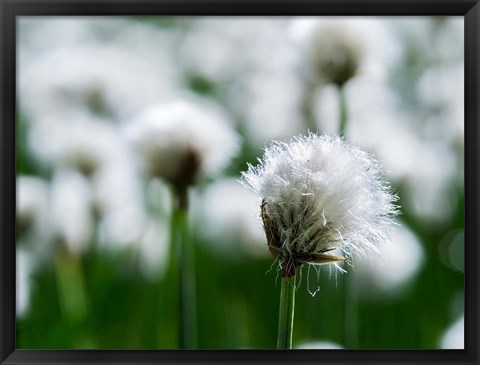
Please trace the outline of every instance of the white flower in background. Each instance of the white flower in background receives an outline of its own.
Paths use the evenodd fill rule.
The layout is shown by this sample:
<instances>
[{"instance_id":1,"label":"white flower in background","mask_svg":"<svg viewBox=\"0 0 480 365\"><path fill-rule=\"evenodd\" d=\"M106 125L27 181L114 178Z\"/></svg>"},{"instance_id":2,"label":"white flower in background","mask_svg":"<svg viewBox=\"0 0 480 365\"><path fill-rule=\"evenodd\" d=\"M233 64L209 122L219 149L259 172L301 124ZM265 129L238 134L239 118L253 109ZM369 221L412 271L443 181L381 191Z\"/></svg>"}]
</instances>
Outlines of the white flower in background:
<instances>
[{"instance_id":1,"label":"white flower in background","mask_svg":"<svg viewBox=\"0 0 480 365\"><path fill-rule=\"evenodd\" d=\"M411 166L413 159L413 146L418 140L418 134L409 123L411 116L400 109L398 99L391 88L385 83L371 83L358 79L352 81L346 89L346 94L350 116L347 127L346 134L351 141L375 153L381 159L387 170L391 172L393 179L398 180L402 179L411 172ZM325 117L329 117L328 113Z\"/></svg>"},{"instance_id":2,"label":"white flower in background","mask_svg":"<svg viewBox=\"0 0 480 365\"><path fill-rule=\"evenodd\" d=\"M402 289L414 278L421 268L424 261L424 252L421 243L415 234L409 229L405 225L401 224L397 229L390 234L391 244L385 245L382 249L382 260L372 260L367 257L359 257L355 259L355 274L359 276L359 282L361 285L359 292L363 295L367 295L371 294L376 297L375 293L379 291L385 293L396 295L400 294Z\"/></svg>"},{"instance_id":3,"label":"white flower in background","mask_svg":"<svg viewBox=\"0 0 480 365\"><path fill-rule=\"evenodd\" d=\"M57 239L62 243L73 253L81 253L87 248L93 233L92 203L93 203L92 189L87 179L78 172L65 170L60 170L54 175L51 185L51 198L50 205L51 211L50 216L52 228Z\"/></svg>"},{"instance_id":4,"label":"white flower in background","mask_svg":"<svg viewBox=\"0 0 480 365\"><path fill-rule=\"evenodd\" d=\"M17 245L28 248L28 255L34 257L37 264L48 260L53 248L51 244L51 228L49 224L49 218L50 188L48 182L38 177L23 175L18 175L16 183L16 231Z\"/></svg>"},{"instance_id":5,"label":"white flower in background","mask_svg":"<svg viewBox=\"0 0 480 365\"><path fill-rule=\"evenodd\" d=\"M386 170L390 172L393 182L402 189L403 207L431 225L441 223L449 219L455 211L457 197L455 190L463 185L463 64L456 62L428 68L419 77L415 90L420 111L405 107L393 88L386 83L358 77L350 81L345 87L349 119L346 134L349 140L377 156L382 162ZM322 131L336 133L338 126L332 122L338 120L338 95L334 87L320 89L315 102L315 113ZM418 42L431 39L429 21L418 19L411 19L395 23L398 29L408 33L409 29L416 33L410 35L413 41ZM431 45L426 41L418 48L424 53L426 49L431 49ZM459 48L455 47L451 49L463 60L463 52L458 53ZM374 100L375 108L365 108L373 102ZM431 57L431 52L424 56Z\"/></svg>"},{"instance_id":6,"label":"white flower in background","mask_svg":"<svg viewBox=\"0 0 480 365\"><path fill-rule=\"evenodd\" d=\"M60 47L73 46L80 45L93 40L94 35L92 31L92 22L85 20L79 21L79 18L71 17L52 17L44 16L42 17L23 17L18 20L17 57L19 68L30 62L41 55Z\"/></svg>"},{"instance_id":7,"label":"white flower in background","mask_svg":"<svg viewBox=\"0 0 480 365\"><path fill-rule=\"evenodd\" d=\"M28 62L38 56L61 48L80 47L88 45L98 45L109 44L129 45L143 49L160 41L160 46L165 45L167 34L172 35L173 31L166 32L154 26L136 21L125 17L107 16L70 16L66 17L50 16L24 17L18 20L18 35L19 59L21 63ZM162 46L158 49L150 52L162 52Z\"/></svg>"},{"instance_id":8,"label":"white flower in background","mask_svg":"<svg viewBox=\"0 0 480 365\"><path fill-rule=\"evenodd\" d=\"M118 249L119 248L124 248L135 244L143 234L146 228L146 214L140 205L136 202L131 206L120 206L115 210L110 210L104 211L99 219L99 242L101 247Z\"/></svg>"},{"instance_id":9,"label":"white flower in background","mask_svg":"<svg viewBox=\"0 0 480 365\"><path fill-rule=\"evenodd\" d=\"M168 222L167 220L161 220L154 218L147 223L146 228L138 244L138 249L140 264L140 271L148 280L157 280L159 276L163 275L167 267L170 247L170 240Z\"/></svg>"},{"instance_id":10,"label":"white flower in background","mask_svg":"<svg viewBox=\"0 0 480 365\"><path fill-rule=\"evenodd\" d=\"M361 60L365 51L361 43L365 41L358 33L349 33L343 24L336 24L329 27L322 27L316 30L312 37L308 56L308 61L315 76L328 82L341 86L356 75L360 66Z\"/></svg>"},{"instance_id":11,"label":"white flower in background","mask_svg":"<svg viewBox=\"0 0 480 365\"><path fill-rule=\"evenodd\" d=\"M134 243L141 237L145 228L146 215L142 187L142 183L135 169L131 156L127 155L119 155L118 158L100 170L93 179L93 192L95 201L95 205L100 215L100 226L99 230L101 234L100 243L106 246L120 247L124 247Z\"/></svg>"},{"instance_id":12,"label":"white flower in background","mask_svg":"<svg viewBox=\"0 0 480 365\"><path fill-rule=\"evenodd\" d=\"M179 60L183 65L188 73L200 76L210 81L217 82L223 82L233 78L245 67L245 57L237 58L239 50L244 50L248 47L249 39L244 33L245 27L242 21L237 21L230 19L222 19L202 18L196 20L193 24L191 29L180 44L180 55Z\"/></svg>"},{"instance_id":13,"label":"white flower in background","mask_svg":"<svg viewBox=\"0 0 480 365\"><path fill-rule=\"evenodd\" d=\"M446 63L463 63L464 57L464 33L465 25L463 16L439 16L437 17L429 17L430 33L432 36L429 46L431 56L435 57ZM421 51L425 52L425 48Z\"/></svg>"},{"instance_id":14,"label":"white flower in background","mask_svg":"<svg viewBox=\"0 0 480 365\"><path fill-rule=\"evenodd\" d=\"M174 62L150 50L162 47L162 37L158 39L159 44L147 45L142 50L131 46L127 53L124 46L113 43L105 44L92 42L68 47L60 47L40 55L27 62L20 65L18 73L19 77L19 108L29 121L33 123L40 117L55 117L66 120L81 113L92 113L122 121L127 119L147 106L171 94L177 87L179 81Z\"/></svg>"},{"instance_id":15,"label":"white flower in background","mask_svg":"<svg viewBox=\"0 0 480 365\"><path fill-rule=\"evenodd\" d=\"M279 19L277 22L252 20L240 27L244 28L248 27L251 33L245 49L248 59L248 70L243 70L227 90L227 102L229 106L243 123L242 130L247 134L247 142L262 148L272 139L283 139L305 131L299 106L301 102L302 92L302 82L297 73L298 54L293 44L286 36L288 23ZM240 59L244 62L244 56Z\"/></svg>"},{"instance_id":16,"label":"white flower in background","mask_svg":"<svg viewBox=\"0 0 480 365\"><path fill-rule=\"evenodd\" d=\"M463 153L464 139L464 66L463 59L461 63L431 67L423 72L417 83L417 92L419 101L431 110L430 117L426 122L424 128L431 138L436 138L451 144L456 143Z\"/></svg>"},{"instance_id":17,"label":"white flower in background","mask_svg":"<svg viewBox=\"0 0 480 365\"><path fill-rule=\"evenodd\" d=\"M385 72L398 57L400 50L396 44L394 35L386 23L376 19L360 18L338 18L334 17L327 20L321 20L311 17L303 17L292 21L291 36L298 44L307 61L311 75L319 80L341 86L358 75L368 75L375 78L384 78Z\"/></svg>"},{"instance_id":18,"label":"white flower in background","mask_svg":"<svg viewBox=\"0 0 480 365\"><path fill-rule=\"evenodd\" d=\"M398 213L394 202L398 199L391 191L389 184L383 180L379 163L370 155L348 144L339 138L310 134L309 136L295 138L288 143L275 142L265 150L264 158L257 167L249 165L249 171L243 174L246 186L259 195L262 200L261 206L263 223L270 252L287 266L287 276L294 274L296 268L304 263L322 264L343 261L343 257L332 255L330 251L338 253L367 255L370 251L378 252L380 245L388 241L388 228L393 222L392 217Z\"/></svg>"},{"instance_id":19,"label":"white flower in background","mask_svg":"<svg viewBox=\"0 0 480 365\"><path fill-rule=\"evenodd\" d=\"M458 166L453 151L444 144L437 142L424 143L423 145L416 146L418 153L414 154L416 160L412 166L412 170L407 177L406 186L407 193L405 197L413 213L425 222L429 224L441 223L450 219L455 212L458 197L455 189L458 177L463 174L462 167Z\"/></svg>"},{"instance_id":20,"label":"white flower in background","mask_svg":"<svg viewBox=\"0 0 480 365\"><path fill-rule=\"evenodd\" d=\"M301 133L304 129L300 108L301 98L301 84L292 67L284 62L282 64L278 61L276 66L265 56L264 64L265 69L245 76L236 89L232 91L230 95L232 107L243 119L245 133L249 136L247 141L256 146L264 147L266 143L272 139L282 139L295 134ZM277 50L268 57L283 59L285 53Z\"/></svg>"},{"instance_id":21,"label":"white flower in background","mask_svg":"<svg viewBox=\"0 0 480 365\"><path fill-rule=\"evenodd\" d=\"M21 238L25 235L33 234L36 240L41 239L46 233L46 221L48 206L48 184L43 180L37 177L21 175L17 177L16 188L16 216L17 238Z\"/></svg>"},{"instance_id":22,"label":"white flower in background","mask_svg":"<svg viewBox=\"0 0 480 365\"><path fill-rule=\"evenodd\" d=\"M454 213L456 197L453 189L463 168L456 160L455 152L449 146L447 142L439 138L437 133L430 133L419 128L424 121L419 119L417 115L407 112L401 107L397 98L385 84L374 84L357 79L349 83L346 90L349 103L349 120L346 134L352 142L375 154L382 162L386 170L390 172L392 179L396 184L405 186L405 191L402 196L403 206L413 212L419 218L430 223L443 222ZM441 125L433 128L443 129Z\"/></svg>"},{"instance_id":23,"label":"white flower in background","mask_svg":"<svg viewBox=\"0 0 480 365\"><path fill-rule=\"evenodd\" d=\"M265 243L265 235L259 223L258 199L255 194L247 190L234 178L224 178L209 185L198 200L194 200L192 205L194 222L197 228L196 230L213 249L224 257L238 257L239 252L257 256L264 256L269 254Z\"/></svg>"},{"instance_id":24,"label":"white flower in background","mask_svg":"<svg viewBox=\"0 0 480 365\"><path fill-rule=\"evenodd\" d=\"M239 137L229 123L228 119L219 110L207 104L195 103L183 100L179 100L163 105L153 106L138 116L128 127L126 132L140 158L146 172L152 176L160 177L180 189L187 187L204 177L216 174L227 165L239 150Z\"/></svg>"},{"instance_id":25,"label":"white flower in background","mask_svg":"<svg viewBox=\"0 0 480 365\"><path fill-rule=\"evenodd\" d=\"M99 170L115 162L128 152L128 146L117 128L106 120L92 115L79 115L69 120L51 119L41 120L30 129L28 142L31 150L37 160L53 167L72 168L77 170L88 176L95 174Z\"/></svg>"},{"instance_id":26,"label":"white flower in background","mask_svg":"<svg viewBox=\"0 0 480 365\"><path fill-rule=\"evenodd\" d=\"M279 33L284 31L287 21L282 19L271 20L266 18L254 17L231 17L227 18L209 17L196 18L191 26L190 30L180 44L179 60L184 66L188 73L192 73L218 84L241 79L259 66L266 68L269 64L270 59L277 49L279 44L284 43L287 38L279 37ZM237 57L240 52L243 57ZM278 57L277 61L283 62Z\"/></svg>"},{"instance_id":27,"label":"white flower in background","mask_svg":"<svg viewBox=\"0 0 480 365\"><path fill-rule=\"evenodd\" d=\"M145 182L146 183L145 190L145 196L147 207L150 213L156 216L160 215L168 217L171 213L172 207L172 203L174 200L171 194L170 188L166 182L161 179L151 179Z\"/></svg>"},{"instance_id":28,"label":"white flower in background","mask_svg":"<svg viewBox=\"0 0 480 365\"><path fill-rule=\"evenodd\" d=\"M123 207L143 206L143 197L142 182L135 165L134 160L129 151L125 149L118 154L116 158L109 161L110 163L99 170L92 180L95 197L95 202L98 208L101 212L105 212L117 210Z\"/></svg>"},{"instance_id":29,"label":"white flower in background","mask_svg":"<svg viewBox=\"0 0 480 365\"><path fill-rule=\"evenodd\" d=\"M452 324L444 333L440 341L441 345L440 345L442 349L465 349L464 336L464 314L459 319Z\"/></svg>"},{"instance_id":30,"label":"white flower in background","mask_svg":"<svg viewBox=\"0 0 480 365\"><path fill-rule=\"evenodd\" d=\"M31 277L34 267L34 259L28 251L17 247L16 252L16 318L22 318L27 315L30 308L30 299L33 283Z\"/></svg>"},{"instance_id":31,"label":"white flower in background","mask_svg":"<svg viewBox=\"0 0 480 365\"><path fill-rule=\"evenodd\" d=\"M137 175L132 175L130 170L123 164L118 166L112 165L110 169L100 172L93 181L96 203L101 213L99 224L99 247L108 252L125 249L129 249L136 257L140 264L138 268L147 280L156 280L164 273L168 258L169 244L168 209L164 208L171 196L163 184L155 184L159 181L149 182L145 198ZM148 210L144 205L144 199L148 206ZM155 189L151 189L154 182Z\"/></svg>"},{"instance_id":32,"label":"white flower in background","mask_svg":"<svg viewBox=\"0 0 480 365\"><path fill-rule=\"evenodd\" d=\"M285 35L288 29L288 21L284 19L275 20L245 17L228 19L202 18L196 21L180 46L180 62L184 64L188 74L203 78L213 83L225 97L225 102L232 111L242 121L243 132L248 136L247 141L255 146L263 147L270 139L281 139L304 131L299 108L302 86L295 69L298 56L291 41ZM240 51L242 58L237 57Z\"/></svg>"},{"instance_id":33,"label":"white flower in background","mask_svg":"<svg viewBox=\"0 0 480 365\"><path fill-rule=\"evenodd\" d=\"M336 343L329 341L310 341L308 342L304 342L294 348L299 349L315 349L334 350L342 349L344 348L340 345Z\"/></svg>"},{"instance_id":34,"label":"white flower in background","mask_svg":"<svg viewBox=\"0 0 480 365\"><path fill-rule=\"evenodd\" d=\"M436 17L411 17L393 18L389 20L396 30L400 38L399 43L410 49L411 54L416 54L416 57L422 61L419 62L438 62L445 63L463 61L464 51L464 20L462 16L438 16Z\"/></svg>"}]
</instances>

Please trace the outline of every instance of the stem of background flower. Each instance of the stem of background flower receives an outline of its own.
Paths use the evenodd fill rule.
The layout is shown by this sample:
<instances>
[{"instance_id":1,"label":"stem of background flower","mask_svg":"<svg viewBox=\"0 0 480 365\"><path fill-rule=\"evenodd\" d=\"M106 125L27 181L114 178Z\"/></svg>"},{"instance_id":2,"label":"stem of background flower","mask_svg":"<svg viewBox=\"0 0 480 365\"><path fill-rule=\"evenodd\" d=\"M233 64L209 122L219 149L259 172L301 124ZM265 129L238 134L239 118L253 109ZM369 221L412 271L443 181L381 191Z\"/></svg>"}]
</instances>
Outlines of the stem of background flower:
<instances>
[{"instance_id":1,"label":"stem of background flower","mask_svg":"<svg viewBox=\"0 0 480 365\"><path fill-rule=\"evenodd\" d=\"M277 343L277 349L291 349L292 347L293 328L294 316L295 294L295 282L296 276L294 275L290 277L282 277L280 298L279 319Z\"/></svg>"},{"instance_id":2,"label":"stem of background flower","mask_svg":"<svg viewBox=\"0 0 480 365\"><path fill-rule=\"evenodd\" d=\"M301 109L304 121L308 131L314 133L318 131L318 128L316 124L315 113L314 108L315 102L315 98L316 84L311 82L307 82L305 88L303 92L303 96L301 102Z\"/></svg>"},{"instance_id":3,"label":"stem of background flower","mask_svg":"<svg viewBox=\"0 0 480 365\"><path fill-rule=\"evenodd\" d=\"M85 287L85 282L81 264L81 259L79 255L71 253L64 249L59 249L55 256L55 266L59 299L60 305L64 319L70 329L70 332L73 337L72 340L74 347L78 349L88 349L97 348L95 340L90 330L86 328L88 312L88 296Z\"/></svg>"},{"instance_id":4,"label":"stem of background flower","mask_svg":"<svg viewBox=\"0 0 480 365\"><path fill-rule=\"evenodd\" d=\"M357 345L358 321L358 296L357 281L355 273L353 271L350 275L346 275L344 281L344 345L348 348L355 348ZM344 85L338 86L339 104L339 133L345 136L348 122L348 111Z\"/></svg>"},{"instance_id":5,"label":"stem of background flower","mask_svg":"<svg viewBox=\"0 0 480 365\"><path fill-rule=\"evenodd\" d=\"M177 262L178 262L177 271L179 286L179 303L180 313L179 336L179 347L183 349L191 349L196 347L196 296L195 273L194 250L193 243L189 236L188 217L188 198L187 189L174 193L172 216L172 229L171 233L172 243L172 249L175 250Z\"/></svg>"},{"instance_id":6,"label":"stem of background flower","mask_svg":"<svg viewBox=\"0 0 480 365\"><path fill-rule=\"evenodd\" d=\"M338 87L339 109L339 133L345 137L347 124L348 117L347 104L346 102L345 89L343 85Z\"/></svg>"}]
</instances>

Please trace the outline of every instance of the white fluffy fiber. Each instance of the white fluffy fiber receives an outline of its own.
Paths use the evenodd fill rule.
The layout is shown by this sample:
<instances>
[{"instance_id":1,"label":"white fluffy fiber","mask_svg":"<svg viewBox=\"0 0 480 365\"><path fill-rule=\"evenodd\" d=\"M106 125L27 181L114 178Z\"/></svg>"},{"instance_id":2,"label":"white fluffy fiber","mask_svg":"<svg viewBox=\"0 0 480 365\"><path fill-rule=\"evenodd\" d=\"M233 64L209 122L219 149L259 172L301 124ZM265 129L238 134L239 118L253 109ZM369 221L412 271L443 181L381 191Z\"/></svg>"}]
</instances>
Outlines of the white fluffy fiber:
<instances>
[{"instance_id":1,"label":"white fluffy fiber","mask_svg":"<svg viewBox=\"0 0 480 365\"><path fill-rule=\"evenodd\" d=\"M350 145L340 138L311 134L304 137L296 137L288 143L276 142L266 149L264 157L256 167L249 165L248 171L243 174L244 184L258 194L266 206L266 214L276 229L280 244L278 257L285 261L295 260L299 257L314 257L332 250L336 253L365 255L369 252L379 252L378 247L383 243L388 241L388 229L393 223L393 218L397 213L397 207L393 204L397 199L387 182L383 180L379 163L370 155Z\"/></svg>"},{"instance_id":2,"label":"white fluffy fiber","mask_svg":"<svg viewBox=\"0 0 480 365\"><path fill-rule=\"evenodd\" d=\"M171 181L178 174L178 170L189 151L194 153L199 163L198 178L211 175L216 173L225 167L239 150L239 137L230 125L228 120L216 109L207 104L192 102L184 100L179 100L166 104L154 106L148 109L132 122L127 131L128 136L141 158L147 171L154 176L159 176Z\"/></svg>"}]
</instances>

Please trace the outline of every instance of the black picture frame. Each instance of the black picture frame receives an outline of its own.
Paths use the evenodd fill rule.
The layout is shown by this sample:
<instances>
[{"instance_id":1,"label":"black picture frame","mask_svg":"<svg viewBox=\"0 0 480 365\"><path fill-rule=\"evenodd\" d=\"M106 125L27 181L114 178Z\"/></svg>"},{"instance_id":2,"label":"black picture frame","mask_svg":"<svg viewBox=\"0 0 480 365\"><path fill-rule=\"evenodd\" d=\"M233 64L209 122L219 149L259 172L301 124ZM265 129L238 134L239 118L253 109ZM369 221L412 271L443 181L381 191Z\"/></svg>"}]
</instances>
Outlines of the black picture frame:
<instances>
[{"instance_id":1,"label":"black picture frame","mask_svg":"<svg viewBox=\"0 0 480 365\"><path fill-rule=\"evenodd\" d=\"M0 246L0 364L109 363L138 364L243 363L247 364L274 363L326 364L349 363L421 364L425 363L446 364L479 364L478 332L479 326L479 264L478 236L479 144L480 99L479 95L480 33L480 4L476 1L450 0L326 0L275 1L261 0L241 1L199 0L144 0L140 1L128 0L75 0L71 1L47 0L0 0L1 87L0 94L1 106L0 141L0 202L2 209L0 224L1 241ZM16 55L16 17L30 15L372 15L420 15L424 16L443 15L462 15L465 20L465 235L466 242L465 269L465 350L348 350L328 351L314 350L292 351L264 350L192 350L188 351L176 350L17 350L15 346L15 146Z\"/></svg>"}]
</instances>

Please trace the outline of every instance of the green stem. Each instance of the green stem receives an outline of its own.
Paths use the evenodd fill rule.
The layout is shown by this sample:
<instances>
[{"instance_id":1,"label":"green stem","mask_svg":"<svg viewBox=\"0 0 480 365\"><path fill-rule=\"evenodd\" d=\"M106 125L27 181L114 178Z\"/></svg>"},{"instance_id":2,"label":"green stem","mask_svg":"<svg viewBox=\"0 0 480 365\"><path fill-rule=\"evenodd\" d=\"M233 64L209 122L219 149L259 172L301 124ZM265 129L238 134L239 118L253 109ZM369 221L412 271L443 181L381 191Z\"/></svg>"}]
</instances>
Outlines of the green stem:
<instances>
[{"instance_id":1,"label":"green stem","mask_svg":"<svg viewBox=\"0 0 480 365\"><path fill-rule=\"evenodd\" d=\"M180 315L179 334L179 347L183 349L190 349L196 347L196 297L195 272L194 253L193 243L189 237L188 222L188 198L186 189L175 193L174 196L172 218L172 248L176 257L177 265L177 271L179 286L179 292L178 296L179 300Z\"/></svg>"},{"instance_id":2,"label":"green stem","mask_svg":"<svg viewBox=\"0 0 480 365\"><path fill-rule=\"evenodd\" d=\"M347 105L346 101L345 90L344 86L339 86L338 90L339 98L339 133L345 136L346 132L347 123L348 117Z\"/></svg>"},{"instance_id":3,"label":"green stem","mask_svg":"<svg viewBox=\"0 0 480 365\"><path fill-rule=\"evenodd\" d=\"M288 277L282 277L282 280L280 298L279 323L278 328L277 349L291 349L292 347L293 326L294 318L295 292L295 275Z\"/></svg>"},{"instance_id":4,"label":"green stem","mask_svg":"<svg viewBox=\"0 0 480 365\"><path fill-rule=\"evenodd\" d=\"M88 297L85 286L85 281L81 263L81 259L79 255L70 253L63 249L59 249L55 256L55 266L59 299L61 310L65 321L70 329L74 347L78 349L82 349L96 348L96 342L87 325L86 327L88 316Z\"/></svg>"},{"instance_id":5,"label":"green stem","mask_svg":"<svg viewBox=\"0 0 480 365\"><path fill-rule=\"evenodd\" d=\"M352 272L347 276L345 278L345 287L344 310L344 316L345 320L344 325L344 341L346 348L353 349L357 347L358 331L358 307L359 303L358 298L358 279L356 273Z\"/></svg>"},{"instance_id":6,"label":"green stem","mask_svg":"<svg viewBox=\"0 0 480 365\"><path fill-rule=\"evenodd\" d=\"M318 130L315 114L314 108L315 102L315 98L316 84L309 82L305 85L305 89L303 93L303 97L301 103L301 110L305 124L307 130L313 133L317 132Z\"/></svg>"}]
</instances>

